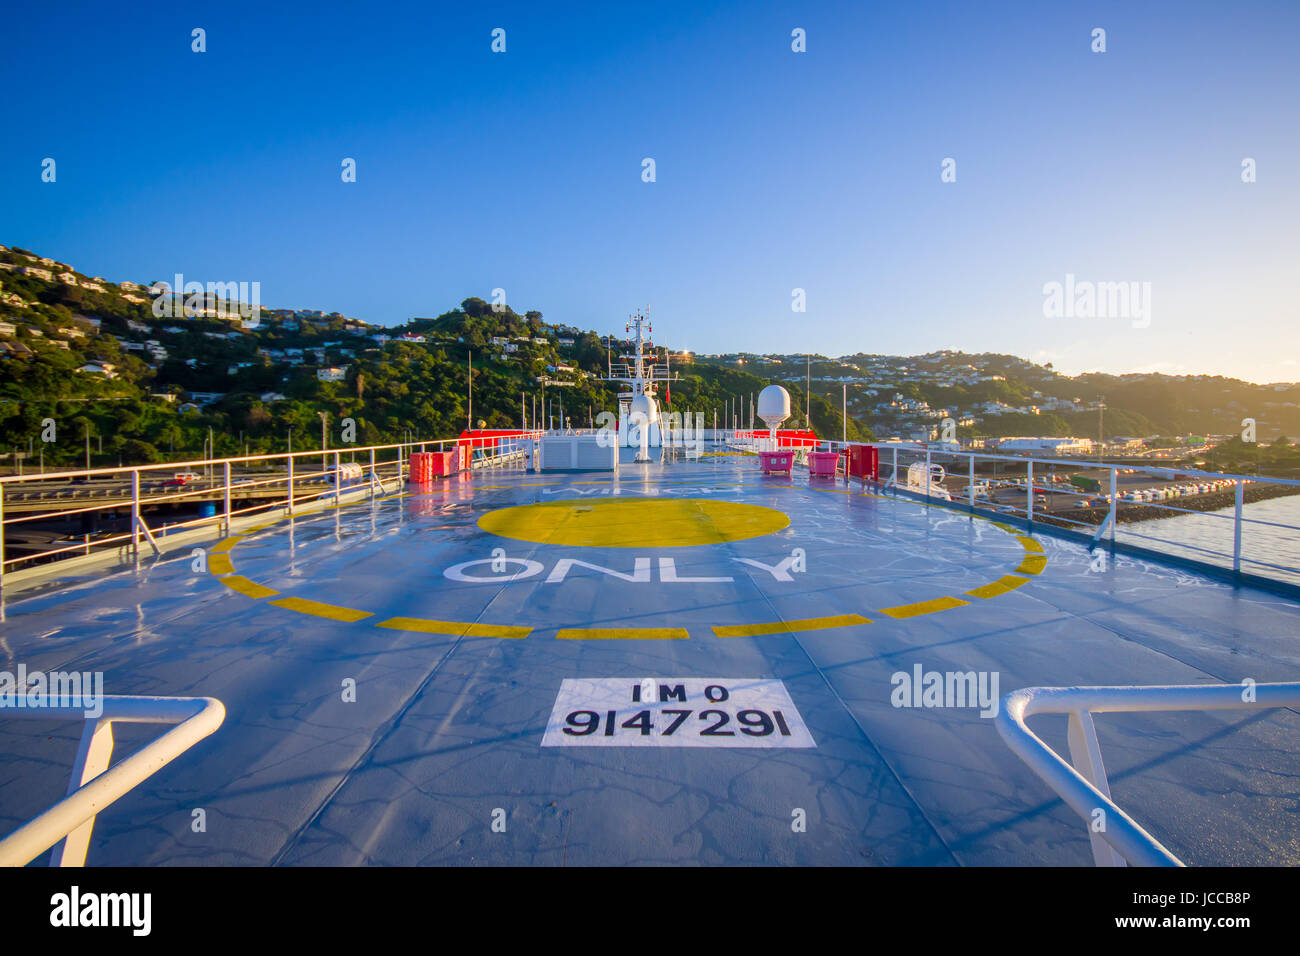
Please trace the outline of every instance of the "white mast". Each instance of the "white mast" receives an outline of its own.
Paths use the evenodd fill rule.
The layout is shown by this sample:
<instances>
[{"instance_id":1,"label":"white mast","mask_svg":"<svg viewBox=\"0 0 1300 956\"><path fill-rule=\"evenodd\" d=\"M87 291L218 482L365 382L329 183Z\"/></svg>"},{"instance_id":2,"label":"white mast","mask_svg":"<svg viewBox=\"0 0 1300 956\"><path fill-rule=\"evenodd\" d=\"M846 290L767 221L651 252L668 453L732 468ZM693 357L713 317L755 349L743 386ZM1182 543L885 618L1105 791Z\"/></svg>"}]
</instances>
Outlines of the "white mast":
<instances>
[{"instance_id":1,"label":"white mast","mask_svg":"<svg viewBox=\"0 0 1300 956\"><path fill-rule=\"evenodd\" d=\"M629 317L625 332L634 336L629 343L635 346L633 353L621 355L618 369L613 368L612 354L608 361L609 374L605 380L620 383L628 388L619 394L620 412L620 432L626 436L630 412L637 407L645 408L648 420L642 432L660 424L658 408L655 398L658 385L672 380L669 370L658 365L655 359L647 355L647 349L655 348L647 333L653 331L646 308L645 312L638 311Z\"/></svg>"}]
</instances>

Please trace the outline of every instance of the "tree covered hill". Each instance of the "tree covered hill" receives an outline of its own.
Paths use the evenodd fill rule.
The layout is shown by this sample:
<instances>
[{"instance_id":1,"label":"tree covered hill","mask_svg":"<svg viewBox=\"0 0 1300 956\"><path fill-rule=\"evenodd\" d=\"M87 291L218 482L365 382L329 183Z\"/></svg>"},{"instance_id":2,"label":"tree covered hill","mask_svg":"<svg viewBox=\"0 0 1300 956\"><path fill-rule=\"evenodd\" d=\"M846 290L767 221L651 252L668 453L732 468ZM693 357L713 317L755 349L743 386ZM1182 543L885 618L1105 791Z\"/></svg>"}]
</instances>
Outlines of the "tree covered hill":
<instances>
[{"instance_id":1,"label":"tree covered hill","mask_svg":"<svg viewBox=\"0 0 1300 956\"><path fill-rule=\"evenodd\" d=\"M587 427L601 411L615 411L619 386L602 381L611 349L616 360L628 345L593 331L545 321L540 311L516 312L473 297L433 318L416 318L398 328L382 328L332 312L263 308L257 325L207 310L193 317L153 315L154 297L146 286L85 276L70 266L22 249L0 247L0 456L44 454L46 464L83 464L88 443L93 464L143 463L198 457L210 434L217 456L319 447L323 413L331 446L340 445L340 421L354 419L358 445L455 436L470 422L469 379L472 358L474 422L497 428L518 427L522 415ZM672 410L703 412L707 425L729 405L745 411L767 383L782 383L791 393L794 426L803 426L806 405L817 433L833 439L914 438L949 415L961 423L957 435L1097 435L1099 423L1108 437L1240 432L1241 418L1255 417L1261 439L1280 433L1300 434L1300 385L1257 385L1226 378L1097 374L1069 377L1014 356L943 351L910 358L863 353L839 357L740 354L673 358ZM839 411L847 396L847 429ZM804 393L811 374L811 401Z\"/></svg>"},{"instance_id":2,"label":"tree covered hill","mask_svg":"<svg viewBox=\"0 0 1300 956\"><path fill-rule=\"evenodd\" d=\"M522 414L587 427L601 411L616 411L619 386L599 380L607 365L607 342L594 332L544 322L540 311L493 310L483 299L471 298L435 318L415 319L400 328L380 328L334 313L263 308L255 328L235 316L156 317L148 289L94 279L23 249L0 250L0 455L22 454L29 464L43 452L45 464L83 464L88 443L92 465L134 464L199 457L210 434L217 456L319 447L323 412L333 448L340 445L340 422L353 418L357 445L456 436L470 421L469 374L473 373L473 421L494 428L519 427ZM670 410L704 412L707 422L729 402L745 406L770 380L750 373L682 363L676 365ZM827 434L841 434L840 410L823 400L813 400L813 424ZM849 436L869 439L870 431L850 420ZM56 441L42 442L52 421Z\"/></svg>"},{"instance_id":3,"label":"tree covered hill","mask_svg":"<svg viewBox=\"0 0 1300 956\"><path fill-rule=\"evenodd\" d=\"M893 356L865 353L838 357L741 353L700 357L696 360L724 368L743 368L784 383L802 385L810 375L813 391L837 405L846 388L850 414L868 423L880 437L907 433L948 416L970 422L957 430L959 437L1026 435L1098 437L1100 429L1108 440L1122 436L1239 435L1244 418L1255 419L1259 439L1300 432L1300 383L1257 384L1219 376L1173 376L1155 373L1062 375L1049 364L1040 365L1012 355L945 350L918 356Z\"/></svg>"}]
</instances>

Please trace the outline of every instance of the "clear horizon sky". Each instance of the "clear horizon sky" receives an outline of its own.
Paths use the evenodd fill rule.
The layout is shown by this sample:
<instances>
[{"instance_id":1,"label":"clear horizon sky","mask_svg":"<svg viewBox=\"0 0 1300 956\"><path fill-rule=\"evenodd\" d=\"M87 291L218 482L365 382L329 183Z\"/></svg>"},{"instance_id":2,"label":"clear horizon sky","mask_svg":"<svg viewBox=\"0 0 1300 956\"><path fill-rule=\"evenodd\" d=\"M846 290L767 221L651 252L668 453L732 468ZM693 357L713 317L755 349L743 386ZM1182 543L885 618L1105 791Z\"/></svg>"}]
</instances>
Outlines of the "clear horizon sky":
<instances>
[{"instance_id":1,"label":"clear horizon sky","mask_svg":"<svg viewBox=\"0 0 1300 956\"><path fill-rule=\"evenodd\" d=\"M22 246L112 280L260 281L264 307L319 308L386 325L433 316L500 287L515 310L540 309L548 320L609 333L648 303L659 342L700 352L921 353L943 348L1014 353L1072 374L1085 371L1223 374L1261 382L1300 380L1300 4L1293 2L1007 3L293 4L237 3L15 5L6 10L0 69L9 96L6 147L0 155L0 244ZM1146 319L1045 317L1044 284L1074 281L1151 283ZM357 182L341 182L342 159L356 159ZM493 28L506 30L506 53L491 52ZM205 29L207 52L191 52L193 28ZM941 162L956 160L956 182L940 182ZM807 53L791 51L793 29L805 29ZM805 289L806 313L791 311L792 289ZM45 157L57 161L55 183L40 181ZM1257 182L1241 182L1245 157L1256 160ZM1106 53L1091 52L1096 27L1106 29ZM643 158L654 158L656 182L642 182Z\"/></svg>"}]
</instances>

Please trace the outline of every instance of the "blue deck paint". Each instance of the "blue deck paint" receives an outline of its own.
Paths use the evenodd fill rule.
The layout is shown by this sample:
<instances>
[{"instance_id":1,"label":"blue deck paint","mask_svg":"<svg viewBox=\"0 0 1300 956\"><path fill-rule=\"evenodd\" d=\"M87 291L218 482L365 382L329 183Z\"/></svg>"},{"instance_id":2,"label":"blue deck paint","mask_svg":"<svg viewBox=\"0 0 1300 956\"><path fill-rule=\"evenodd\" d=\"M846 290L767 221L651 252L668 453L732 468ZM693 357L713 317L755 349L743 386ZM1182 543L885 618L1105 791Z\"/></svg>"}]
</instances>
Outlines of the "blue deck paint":
<instances>
[{"instance_id":1,"label":"blue deck paint","mask_svg":"<svg viewBox=\"0 0 1300 956\"><path fill-rule=\"evenodd\" d=\"M9 668L104 671L106 693L216 696L229 712L220 730L99 815L88 864L593 864L1090 865L1084 824L1003 745L991 721L972 709L894 708L890 675L911 669L997 672L1001 694L1026 686L1300 680L1300 606L1286 598L1121 554L1098 573L1084 545L1040 535L1047 567L1019 588L988 600L964 594L1012 572L1027 554L1015 531L909 499L846 494L842 484L760 478L753 457L623 466L616 485L591 474L474 473L416 495L347 506L279 523L243 538L229 553L238 574L290 596L373 612L352 624L310 616L236 594L213 575L192 573L189 549L112 574L95 574L7 597L0 649ZM1116 801L1188 864L1300 863L1300 819L1293 813L1300 717L1287 710L1259 714L1213 713L1099 716L1097 729ZM541 737L563 679L628 675L760 677L782 680L817 743L816 749L541 748ZM785 511L791 525L767 537L692 548L572 548L502 539L478 530L476 518L495 507L609 494L721 497ZM27 721L0 722L0 830L8 832L62 796L80 726ZM447 566L492 557L493 548L546 569L525 581L465 583L447 579ZM533 627L525 639L445 635L376 627L393 616ZM860 613L872 624L757 636L717 638L712 627ZM687 640L556 640L560 628L687 628ZM630 572L636 556L651 558L652 582L634 583L576 567L560 585L544 580L563 557ZM948 595L969 604L895 621L879 611ZM808 569L787 582L737 559L774 564L802 547ZM658 558L672 558L679 576L735 578L729 583L661 583ZM1064 720L1034 723L1049 744L1064 750ZM124 728L117 753L157 731ZM190 831L191 809L206 809L207 832ZM357 680L357 702L341 701L343 679ZM807 833L791 832L794 809L807 812ZM491 830L494 809L506 810L506 833Z\"/></svg>"}]
</instances>

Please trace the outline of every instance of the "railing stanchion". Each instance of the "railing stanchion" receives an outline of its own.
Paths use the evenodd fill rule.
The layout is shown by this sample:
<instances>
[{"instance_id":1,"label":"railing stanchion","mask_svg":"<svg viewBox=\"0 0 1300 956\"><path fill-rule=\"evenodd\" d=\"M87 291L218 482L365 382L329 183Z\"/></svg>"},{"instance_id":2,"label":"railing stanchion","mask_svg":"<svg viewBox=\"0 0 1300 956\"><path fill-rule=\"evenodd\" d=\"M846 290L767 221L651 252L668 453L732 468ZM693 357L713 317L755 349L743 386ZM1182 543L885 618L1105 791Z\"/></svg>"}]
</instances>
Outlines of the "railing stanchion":
<instances>
[{"instance_id":1,"label":"railing stanchion","mask_svg":"<svg viewBox=\"0 0 1300 956\"><path fill-rule=\"evenodd\" d=\"M975 504L975 457L973 453L969 457L968 480L968 493L969 507L973 512Z\"/></svg>"},{"instance_id":2,"label":"railing stanchion","mask_svg":"<svg viewBox=\"0 0 1300 956\"><path fill-rule=\"evenodd\" d=\"M1255 684L1255 696L1245 701L1240 684L1141 686L1027 687L1005 695L993 719L996 729L1006 745L1086 823L1097 865L1183 866L1182 862L1114 802L1110 792L1091 714L1096 713L1160 713L1293 708L1300 704L1300 683ZM1068 763L1027 726L1027 718L1042 714L1068 715Z\"/></svg>"},{"instance_id":3,"label":"railing stanchion","mask_svg":"<svg viewBox=\"0 0 1300 956\"><path fill-rule=\"evenodd\" d=\"M0 867L22 867L53 846L51 864L82 867L98 814L221 726L225 716L224 704L214 698L126 697L103 695L100 717L89 717L86 698L68 697L69 703L29 710L15 709L8 715L15 718L87 720L64 798L0 840ZM157 723L176 725L146 746L109 767L113 742L112 724L117 721L128 723Z\"/></svg>"},{"instance_id":4,"label":"railing stanchion","mask_svg":"<svg viewBox=\"0 0 1300 956\"><path fill-rule=\"evenodd\" d=\"M137 557L139 552L140 498L140 490L139 471L134 469L131 473L132 499L131 512L131 549L133 557Z\"/></svg>"},{"instance_id":5,"label":"railing stanchion","mask_svg":"<svg viewBox=\"0 0 1300 956\"><path fill-rule=\"evenodd\" d=\"M1106 798L1112 797L1091 713L1085 708L1069 712L1067 730L1067 743L1073 767ZM1095 865L1109 867L1120 867L1128 865L1123 857L1104 840L1100 832L1094 832L1091 828L1089 833Z\"/></svg>"},{"instance_id":6,"label":"railing stanchion","mask_svg":"<svg viewBox=\"0 0 1300 956\"><path fill-rule=\"evenodd\" d=\"M1242 525L1244 498L1244 482L1238 478L1235 484L1234 548L1233 561L1233 572L1240 572L1242 543Z\"/></svg>"},{"instance_id":7,"label":"railing stanchion","mask_svg":"<svg viewBox=\"0 0 1300 956\"><path fill-rule=\"evenodd\" d=\"M294 459L291 454L287 459L287 512L288 516L292 517L294 513Z\"/></svg>"},{"instance_id":8,"label":"railing stanchion","mask_svg":"<svg viewBox=\"0 0 1300 956\"><path fill-rule=\"evenodd\" d=\"M229 536L231 529L232 508L231 507L231 464L228 460L223 463L223 469L224 489L223 493L224 505L224 536Z\"/></svg>"},{"instance_id":9,"label":"railing stanchion","mask_svg":"<svg viewBox=\"0 0 1300 956\"><path fill-rule=\"evenodd\" d=\"M1109 535L1112 546L1115 542L1116 530L1116 526L1118 522L1118 496L1117 491L1118 481L1117 477L1118 473L1118 468L1112 467L1110 471L1110 524Z\"/></svg>"},{"instance_id":10,"label":"railing stanchion","mask_svg":"<svg viewBox=\"0 0 1300 956\"><path fill-rule=\"evenodd\" d=\"M1032 524L1034 516L1033 460L1032 459L1027 462L1027 521Z\"/></svg>"}]
</instances>

